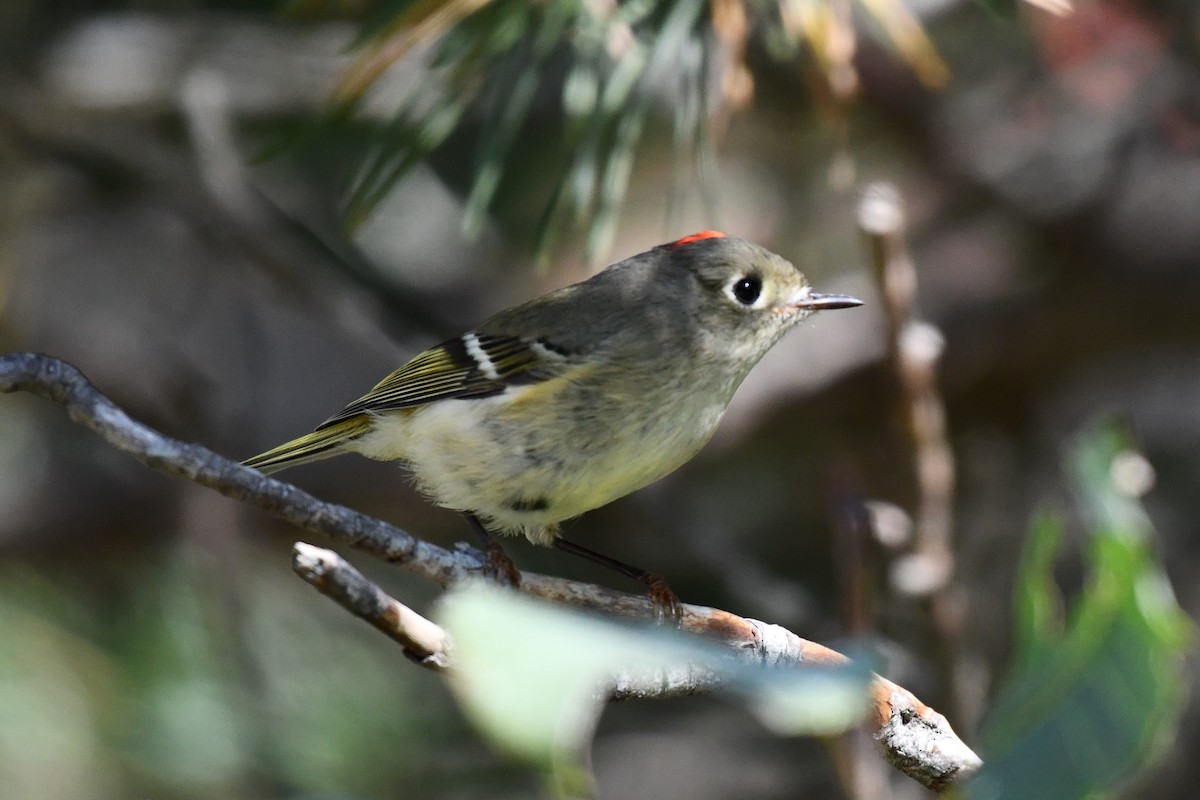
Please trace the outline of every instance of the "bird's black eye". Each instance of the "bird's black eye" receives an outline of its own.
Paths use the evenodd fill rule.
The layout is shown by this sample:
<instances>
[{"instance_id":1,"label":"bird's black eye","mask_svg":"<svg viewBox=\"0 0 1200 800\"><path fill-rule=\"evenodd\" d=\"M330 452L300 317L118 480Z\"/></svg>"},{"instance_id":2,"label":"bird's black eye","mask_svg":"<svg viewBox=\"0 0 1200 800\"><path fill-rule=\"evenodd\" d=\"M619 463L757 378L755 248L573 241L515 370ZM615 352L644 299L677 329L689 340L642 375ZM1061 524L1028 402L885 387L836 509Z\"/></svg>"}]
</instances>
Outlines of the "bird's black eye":
<instances>
[{"instance_id":1,"label":"bird's black eye","mask_svg":"<svg viewBox=\"0 0 1200 800\"><path fill-rule=\"evenodd\" d=\"M754 275L749 275L738 279L732 286L732 292L737 301L748 306L754 304L760 296L762 288L762 282L760 278Z\"/></svg>"}]
</instances>

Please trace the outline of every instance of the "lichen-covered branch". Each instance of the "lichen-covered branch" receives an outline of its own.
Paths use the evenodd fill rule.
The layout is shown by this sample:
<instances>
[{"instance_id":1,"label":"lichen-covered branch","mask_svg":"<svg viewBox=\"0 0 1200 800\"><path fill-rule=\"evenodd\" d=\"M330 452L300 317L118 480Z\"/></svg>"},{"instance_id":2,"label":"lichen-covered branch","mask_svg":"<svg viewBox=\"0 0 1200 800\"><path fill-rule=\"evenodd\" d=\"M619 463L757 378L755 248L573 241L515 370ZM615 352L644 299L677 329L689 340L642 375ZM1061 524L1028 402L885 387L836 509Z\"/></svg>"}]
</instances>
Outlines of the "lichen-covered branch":
<instances>
[{"instance_id":1,"label":"lichen-covered branch","mask_svg":"<svg viewBox=\"0 0 1200 800\"><path fill-rule=\"evenodd\" d=\"M291 485L246 468L199 445L179 442L136 422L93 387L78 369L60 360L36 353L0 355L0 392L28 391L63 405L72 419L94 430L111 445L155 469L190 480L257 507L303 528L351 545L447 587L479 574L483 564L481 554L468 548L453 552L423 541L390 524L316 498ZM875 735L889 763L930 788L941 789L975 771L982 762L955 734L944 718L901 687L879 676L873 682ZM436 667L446 651L446 640L439 639L438 628L388 596L354 570L346 570L310 551L301 551L299 568L314 585L397 640L423 662ZM728 647L746 661L781 667L803 664L840 664L847 660L843 654L802 638L779 626L745 618L717 609L684 604L680 628ZM583 583L524 572L520 591L549 600L624 616L655 619L651 600ZM655 688L642 683L618 688L620 695L641 697L696 693L712 689L710 675L699 675L692 684L685 678Z\"/></svg>"}]
</instances>

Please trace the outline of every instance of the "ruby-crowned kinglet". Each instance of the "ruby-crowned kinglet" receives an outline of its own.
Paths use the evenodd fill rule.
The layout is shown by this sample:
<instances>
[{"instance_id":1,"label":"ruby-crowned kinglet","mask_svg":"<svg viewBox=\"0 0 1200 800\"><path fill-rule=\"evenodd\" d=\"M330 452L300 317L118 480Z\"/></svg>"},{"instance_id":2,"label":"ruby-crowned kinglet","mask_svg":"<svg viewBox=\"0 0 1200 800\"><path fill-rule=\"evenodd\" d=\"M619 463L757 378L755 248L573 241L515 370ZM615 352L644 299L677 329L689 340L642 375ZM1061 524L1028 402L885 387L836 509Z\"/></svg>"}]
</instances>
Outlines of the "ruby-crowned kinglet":
<instances>
[{"instance_id":1,"label":"ruby-crowned kinglet","mask_svg":"<svg viewBox=\"0 0 1200 800\"><path fill-rule=\"evenodd\" d=\"M787 331L816 310L861 306L855 297L813 293L805 276L787 260L755 244L706 230L613 264L589 279L496 314L474 330L421 353L312 432L243 462L267 473L346 452L405 463L422 491L439 505L460 511L498 533L522 534L538 545L560 544L558 523L610 502L667 475L691 458L708 441L745 375ZM628 574L647 574L600 557ZM563 548L589 554L574 544Z\"/></svg>"}]
</instances>

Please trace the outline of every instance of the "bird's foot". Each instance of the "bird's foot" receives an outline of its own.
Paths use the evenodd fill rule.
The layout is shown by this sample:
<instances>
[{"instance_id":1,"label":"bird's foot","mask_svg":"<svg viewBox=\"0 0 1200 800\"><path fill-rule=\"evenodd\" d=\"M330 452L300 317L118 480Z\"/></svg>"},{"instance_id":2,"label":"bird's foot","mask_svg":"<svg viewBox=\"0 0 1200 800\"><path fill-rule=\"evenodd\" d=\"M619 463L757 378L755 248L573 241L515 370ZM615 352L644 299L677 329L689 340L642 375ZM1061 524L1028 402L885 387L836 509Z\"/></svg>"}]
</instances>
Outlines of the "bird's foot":
<instances>
[{"instance_id":1,"label":"bird's foot","mask_svg":"<svg viewBox=\"0 0 1200 800\"><path fill-rule=\"evenodd\" d=\"M516 589L521 583L520 572L499 542L487 529L474 513L465 513L464 516L470 526L479 538L485 553L482 575L503 587Z\"/></svg>"},{"instance_id":2,"label":"bird's foot","mask_svg":"<svg viewBox=\"0 0 1200 800\"><path fill-rule=\"evenodd\" d=\"M521 583L521 574L515 564L503 549L499 542L493 538L484 543L485 557L482 572L483 576L503 587L510 588L518 588Z\"/></svg>"},{"instance_id":3,"label":"bird's foot","mask_svg":"<svg viewBox=\"0 0 1200 800\"><path fill-rule=\"evenodd\" d=\"M641 583L645 586L652 604L654 617L657 622L665 624L669 623L677 627L681 624L683 615L683 605L661 576L625 563L559 537L553 540L553 546L561 550L586 559L600 565L618 572Z\"/></svg>"},{"instance_id":4,"label":"bird's foot","mask_svg":"<svg viewBox=\"0 0 1200 800\"><path fill-rule=\"evenodd\" d=\"M678 597L661 576L647 572L641 579L646 588L651 601L656 622L663 624L669 624L677 627L681 624L683 616L683 606Z\"/></svg>"}]
</instances>

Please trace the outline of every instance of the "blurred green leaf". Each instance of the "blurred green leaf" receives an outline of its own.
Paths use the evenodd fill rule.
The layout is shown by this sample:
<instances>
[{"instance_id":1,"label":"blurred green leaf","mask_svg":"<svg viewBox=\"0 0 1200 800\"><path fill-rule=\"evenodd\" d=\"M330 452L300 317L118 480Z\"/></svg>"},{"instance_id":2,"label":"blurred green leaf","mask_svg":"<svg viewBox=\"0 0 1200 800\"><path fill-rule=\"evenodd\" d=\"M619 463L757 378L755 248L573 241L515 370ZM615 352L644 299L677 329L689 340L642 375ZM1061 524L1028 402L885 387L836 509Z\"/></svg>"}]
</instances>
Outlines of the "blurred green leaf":
<instances>
[{"instance_id":1,"label":"blurred green leaf","mask_svg":"<svg viewBox=\"0 0 1200 800\"><path fill-rule=\"evenodd\" d=\"M1093 522L1089 556L1090 577L1064 622L1051 568L1063 541L1062 521L1046 513L1037 519L1023 559L1016 592L1017 635L1014 668L996 698L984 732L986 764L970 785L970 797L1068 800L1108 794L1147 764L1159 743L1176 725L1183 693L1182 657L1191 637L1190 623L1177 605L1162 568L1153 558L1150 525L1137 499L1114 482L1111 469L1116 460L1131 452L1128 437L1120 428L1108 424L1085 435L1070 456L1070 469Z\"/></svg>"},{"instance_id":2,"label":"blurred green leaf","mask_svg":"<svg viewBox=\"0 0 1200 800\"><path fill-rule=\"evenodd\" d=\"M748 708L764 726L779 736L830 736L845 732L859 722L866 714L869 706L868 691L871 673L861 662L855 662L843 668L811 667L801 671L775 671L760 669L742 671L733 688L743 697Z\"/></svg>"},{"instance_id":3,"label":"blurred green leaf","mask_svg":"<svg viewBox=\"0 0 1200 800\"><path fill-rule=\"evenodd\" d=\"M867 711L870 671L864 666L772 670L739 664L725 651L664 629L635 627L566 610L484 585L474 585L447 594L439 620L454 638L456 664L451 684L466 713L484 735L508 753L544 771L555 791L568 797L590 792L591 779L586 767L586 751L613 682L618 675L668 675L682 672L715 672L774 732L790 735L831 735L855 725Z\"/></svg>"}]
</instances>

